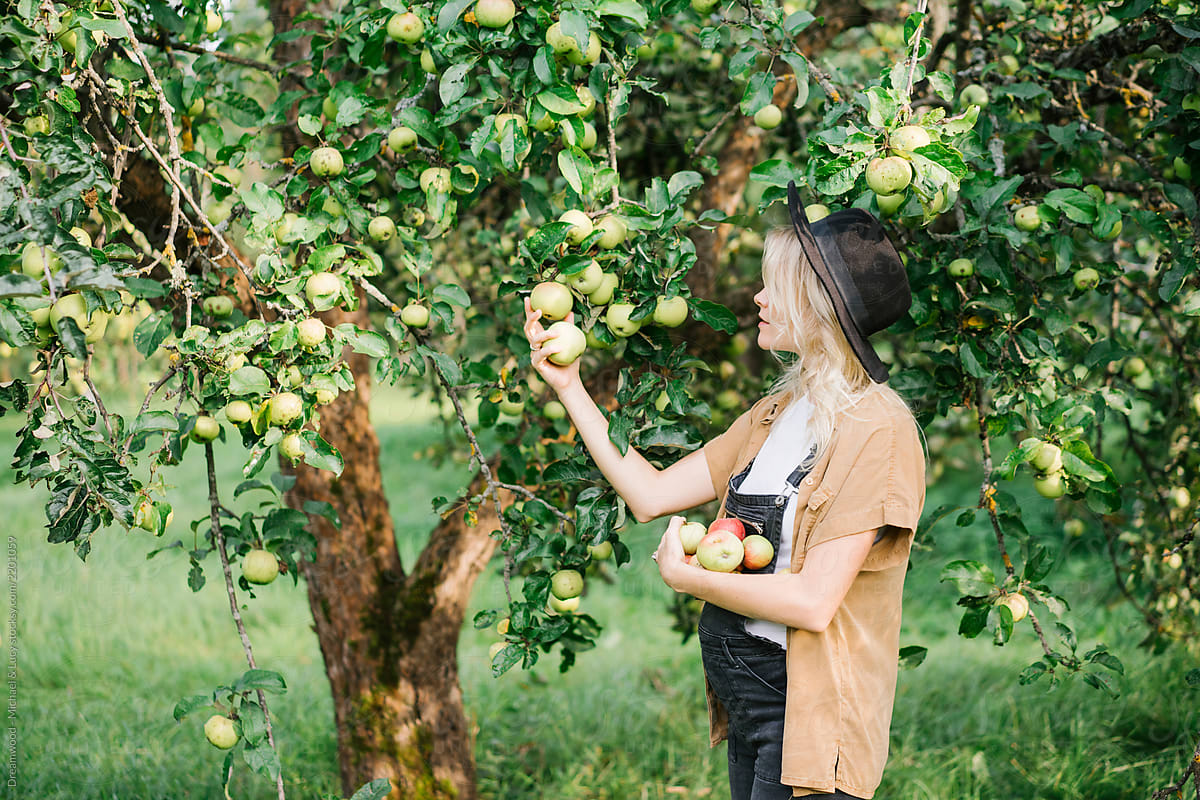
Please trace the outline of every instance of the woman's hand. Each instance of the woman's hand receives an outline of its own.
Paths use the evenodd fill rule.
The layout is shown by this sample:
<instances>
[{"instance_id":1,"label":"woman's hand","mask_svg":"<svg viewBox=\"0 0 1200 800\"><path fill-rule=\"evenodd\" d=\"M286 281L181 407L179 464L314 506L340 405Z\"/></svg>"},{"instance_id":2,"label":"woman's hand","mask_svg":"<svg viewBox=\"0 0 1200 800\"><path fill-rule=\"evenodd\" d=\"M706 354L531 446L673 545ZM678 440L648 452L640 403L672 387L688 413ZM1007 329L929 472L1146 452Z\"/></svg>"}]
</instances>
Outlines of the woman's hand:
<instances>
[{"instance_id":1,"label":"woman's hand","mask_svg":"<svg viewBox=\"0 0 1200 800\"><path fill-rule=\"evenodd\" d=\"M681 516L673 516L652 558L656 561L661 575L665 583L677 592L685 592L680 583L696 568L684 562L686 556L680 537L679 532L686 519Z\"/></svg>"},{"instance_id":2,"label":"woman's hand","mask_svg":"<svg viewBox=\"0 0 1200 800\"><path fill-rule=\"evenodd\" d=\"M530 300L527 296L524 301L526 314L523 328L525 335L531 346L531 364L545 382L560 395L575 383L581 384L578 359L568 366L559 366L548 360L549 356L558 351L559 347L555 343L545 344L551 338L541 323L542 312L533 310ZM573 311L567 315L566 321L573 322Z\"/></svg>"}]
</instances>

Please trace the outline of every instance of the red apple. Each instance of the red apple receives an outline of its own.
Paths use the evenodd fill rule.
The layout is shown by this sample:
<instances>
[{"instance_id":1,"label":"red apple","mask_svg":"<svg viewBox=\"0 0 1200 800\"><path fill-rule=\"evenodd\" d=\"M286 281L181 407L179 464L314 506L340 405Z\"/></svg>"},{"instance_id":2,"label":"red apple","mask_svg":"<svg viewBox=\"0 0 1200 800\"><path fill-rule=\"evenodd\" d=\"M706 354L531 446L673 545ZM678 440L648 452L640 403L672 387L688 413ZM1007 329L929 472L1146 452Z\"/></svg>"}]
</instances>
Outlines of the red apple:
<instances>
[{"instance_id":1,"label":"red apple","mask_svg":"<svg viewBox=\"0 0 1200 800\"><path fill-rule=\"evenodd\" d=\"M744 554L743 565L746 569L758 570L768 566L774 557L774 547L768 539L758 534L753 534L746 537L743 541Z\"/></svg>"},{"instance_id":2,"label":"red apple","mask_svg":"<svg viewBox=\"0 0 1200 800\"><path fill-rule=\"evenodd\" d=\"M681 526L679 533L680 538L685 554L691 555L696 553L699 544L707 532L705 528L701 523L693 522L688 522Z\"/></svg>"},{"instance_id":3,"label":"red apple","mask_svg":"<svg viewBox=\"0 0 1200 800\"><path fill-rule=\"evenodd\" d=\"M745 539L746 536L744 524L738 518L719 518L708 526L708 533L712 533L725 530L732 532L739 540Z\"/></svg>"},{"instance_id":4,"label":"red apple","mask_svg":"<svg viewBox=\"0 0 1200 800\"><path fill-rule=\"evenodd\" d=\"M741 566L745 553L741 539L730 530L726 529L706 534L698 545L696 556L701 566L711 571L722 572L732 572Z\"/></svg>"}]
</instances>

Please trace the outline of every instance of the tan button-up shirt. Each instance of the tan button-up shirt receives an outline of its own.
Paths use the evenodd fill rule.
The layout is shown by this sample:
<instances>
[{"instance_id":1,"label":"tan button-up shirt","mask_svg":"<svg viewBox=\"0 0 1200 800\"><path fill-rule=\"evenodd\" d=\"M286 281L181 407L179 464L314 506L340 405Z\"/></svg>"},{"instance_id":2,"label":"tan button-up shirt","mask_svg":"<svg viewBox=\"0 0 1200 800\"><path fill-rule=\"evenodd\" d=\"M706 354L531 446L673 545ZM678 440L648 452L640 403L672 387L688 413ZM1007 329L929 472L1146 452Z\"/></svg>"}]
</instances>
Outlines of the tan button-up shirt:
<instances>
[{"instance_id":1,"label":"tan button-up shirt","mask_svg":"<svg viewBox=\"0 0 1200 800\"><path fill-rule=\"evenodd\" d=\"M824 453L799 488L790 570L799 573L809 548L841 537L883 528L884 537L876 542L827 629L820 633L788 628L787 636L787 689L781 782L792 787L794 796L841 791L862 798L871 798L880 782L889 747L889 732L897 679L902 590L911 545L925 500L925 465L919 430L909 415L889 404L880 394L871 394L842 416ZM773 419L784 407L778 396L766 396L703 448L723 515L729 478L743 469L763 445ZM727 737L727 713L709 688L710 743L714 746Z\"/></svg>"}]
</instances>

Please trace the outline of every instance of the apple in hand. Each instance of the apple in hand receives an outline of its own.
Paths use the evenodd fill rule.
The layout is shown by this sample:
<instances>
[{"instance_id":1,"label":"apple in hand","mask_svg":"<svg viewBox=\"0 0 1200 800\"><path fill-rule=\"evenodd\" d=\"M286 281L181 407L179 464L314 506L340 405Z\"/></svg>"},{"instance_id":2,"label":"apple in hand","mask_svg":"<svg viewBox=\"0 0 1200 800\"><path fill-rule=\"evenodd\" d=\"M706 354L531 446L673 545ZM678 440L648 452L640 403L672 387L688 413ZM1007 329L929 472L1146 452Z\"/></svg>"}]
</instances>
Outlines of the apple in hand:
<instances>
[{"instance_id":1,"label":"apple in hand","mask_svg":"<svg viewBox=\"0 0 1200 800\"><path fill-rule=\"evenodd\" d=\"M248 582L261 585L265 585L274 581L279 572L278 560L274 554L262 549L251 549L243 558L243 575Z\"/></svg>"},{"instance_id":2,"label":"apple in hand","mask_svg":"<svg viewBox=\"0 0 1200 800\"><path fill-rule=\"evenodd\" d=\"M231 748L237 743L239 736L232 720L222 715L212 715L203 727L207 739L213 746L226 751Z\"/></svg>"},{"instance_id":3,"label":"apple in hand","mask_svg":"<svg viewBox=\"0 0 1200 800\"><path fill-rule=\"evenodd\" d=\"M726 517L717 519L708 526L708 533L720 531L728 531L734 534L739 539L744 539L746 536L744 525L740 519L733 517Z\"/></svg>"},{"instance_id":4,"label":"apple in hand","mask_svg":"<svg viewBox=\"0 0 1200 800\"><path fill-rule=\"evenodd\" d=\"M543 319L552 320L562 320L571 312L574 300L570 290L562 284L554 282L546 281L536 285L530 294L530 305L533 310L541 310Z\"/></svg>"},{"instance_id":5,"label":"apple in hand","mask_svg":"<svg viewBox=\"0 0 1200 800\"><path fill-rule=\"evenodd\" d=\"M747 569L755 570L764 568L770 564L775 554L774 547L766 537L758 534L751 534L744 539L742 543L745 551L743 566Z\"/></svg>"},{"instance_id":6,"label":"apple in hand","mask_svg":"<svg viewBox=\"0 0 1200 800\"><path fill-rule=\"evenodd\" d=\"M742 540L731 531L727 530L720 530L706 534L702 539L697 548L696 556L701 566L708 570L718 572L731 572L737 569L742 564L745 554Z\"/></svg>"},{"instance_id":7,"label":"apple in hand","mask_svg":"<svg viewBox=\"0 0 1200 800\"><path fill-rule=\"evenodd\" d=\"M697 522L686 522L681 527L679 531L680 540L685 554L690 555L695 554L700 542L707 533L705 526Z\"/></svg>"},{"instance_id":8,"label":"apple in hand","mask_svg":"<svg viewBox=\"0 0 1200 800\"><path fill-rule=\"evenodd\" d=\"M573 363L586 349L586 336L575 324L564 321L559 321L552 324L547 330L549 337L543 344L548 345L554 342L559 349L547 357L549 361L560 366L567 366Z\"/></svg>"},{"instance_id":9,"label":"apple in hand","mask_svg":"<svg viewBox=\"0 0 1200 800\"><path fill-rule=\"evenodd\" d=\"M583 575L576 570L570 569L564 569L554 573L551 579L551 593L560 600L568 600L581 594L583 586Z\"/></svg>"}]
</instances>

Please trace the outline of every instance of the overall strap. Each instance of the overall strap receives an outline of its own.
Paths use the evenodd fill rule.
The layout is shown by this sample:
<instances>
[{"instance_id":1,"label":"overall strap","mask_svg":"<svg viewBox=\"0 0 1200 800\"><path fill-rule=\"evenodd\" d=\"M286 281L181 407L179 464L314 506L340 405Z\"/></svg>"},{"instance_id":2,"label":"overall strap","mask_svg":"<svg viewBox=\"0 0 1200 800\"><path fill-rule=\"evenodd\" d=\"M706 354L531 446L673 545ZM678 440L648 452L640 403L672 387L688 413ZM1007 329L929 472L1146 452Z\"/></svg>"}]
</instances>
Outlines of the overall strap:
<instances>
[{"instance_id":1,"label":"overall strap","mask_svg":"<svg viewBox=\"0 0 1200 800\"><path fill-rule=\"evenodd\" d=\"M800 463L786 479L786 485L782 493L776 497L776 505L782 506L798 493L800 482L811 469L813 459L816 453L816 446L814 443L808 453Z\"/></svg>"}]
</instances>

